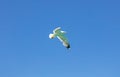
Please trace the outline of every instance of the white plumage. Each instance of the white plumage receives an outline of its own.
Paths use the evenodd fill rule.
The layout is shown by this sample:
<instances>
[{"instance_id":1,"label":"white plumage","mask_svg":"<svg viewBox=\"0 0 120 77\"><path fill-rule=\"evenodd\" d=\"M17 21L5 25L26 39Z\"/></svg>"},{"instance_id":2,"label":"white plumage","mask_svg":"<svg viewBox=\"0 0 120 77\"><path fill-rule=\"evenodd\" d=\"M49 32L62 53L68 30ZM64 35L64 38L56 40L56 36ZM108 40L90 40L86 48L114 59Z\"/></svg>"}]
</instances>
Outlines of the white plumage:
<instances>
[{"instance_id":1,"label":"white plumage","mask_svg":"<svg viewBox=\"0 0 120 77\"><path fill-rule=\"evenodd\" d=\"M53 30L53 34L51 33L49 34L49 38L52 39L56 37L62 42L65 47L69 49L70 47L70 45L66 37L65 36L66 31L65 33L65 31L61 31L61 27L58 27Z\"/></svg>"}]
</instances>

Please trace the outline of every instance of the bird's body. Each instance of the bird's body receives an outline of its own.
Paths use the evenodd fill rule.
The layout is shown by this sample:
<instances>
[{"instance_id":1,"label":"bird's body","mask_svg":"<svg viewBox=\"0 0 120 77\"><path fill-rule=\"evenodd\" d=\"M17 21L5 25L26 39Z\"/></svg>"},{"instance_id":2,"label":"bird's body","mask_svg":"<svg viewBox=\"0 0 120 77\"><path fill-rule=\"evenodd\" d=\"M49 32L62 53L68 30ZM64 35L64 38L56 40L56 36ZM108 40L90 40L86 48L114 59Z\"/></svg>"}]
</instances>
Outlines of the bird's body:
<instances>
[{"instance_id":1,"label":"bird's body","mask_svg":"<svg viewBox=\"0 0 120 77\"><path fill-rule=\"evenodd\" d=\"M65 36L66 31L65 33L65 31L61 31L61 28L59 27L53 30L53 34L50 34L49 37L50 39L54 39L52 38L56 37L62 42L65 47L69 49L70 47L70 45L67 38Z\"/></svg>"}]
</instances>

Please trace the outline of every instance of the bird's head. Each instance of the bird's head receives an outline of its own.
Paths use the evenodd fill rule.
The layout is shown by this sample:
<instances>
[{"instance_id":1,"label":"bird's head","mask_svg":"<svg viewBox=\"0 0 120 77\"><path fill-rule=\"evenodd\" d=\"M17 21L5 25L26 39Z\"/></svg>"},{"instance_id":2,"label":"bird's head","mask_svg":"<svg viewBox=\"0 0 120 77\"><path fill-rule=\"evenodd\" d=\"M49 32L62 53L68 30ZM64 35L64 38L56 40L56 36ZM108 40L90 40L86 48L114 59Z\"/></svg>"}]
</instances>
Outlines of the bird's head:
<instances>
[{"instance_id":1,"label":"bird's head","mask_svg":"<svg viewBox=\"0 0 120 77\"><path fill-rule=\"evenodd\" d=\"M56 36L53 34L49 34L49 38L52 39Z\"/></svg>"}]
</instances>

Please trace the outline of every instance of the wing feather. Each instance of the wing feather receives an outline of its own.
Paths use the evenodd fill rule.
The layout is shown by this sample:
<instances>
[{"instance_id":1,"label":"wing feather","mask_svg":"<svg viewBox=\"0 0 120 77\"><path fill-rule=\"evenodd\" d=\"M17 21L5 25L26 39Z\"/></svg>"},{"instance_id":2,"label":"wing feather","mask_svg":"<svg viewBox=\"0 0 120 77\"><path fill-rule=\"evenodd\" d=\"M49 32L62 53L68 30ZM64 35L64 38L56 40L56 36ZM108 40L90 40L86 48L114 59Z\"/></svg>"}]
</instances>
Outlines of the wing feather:
<instances>
[{"instance_id":1,"label":"wing feather","mask_svg":"<svg viewBox=\"0 0 120 77\"><path fill-rule=\"evenodd\" d=\"M63 44L66 48L70 48L70 45L66 37L62 35L60 35L56 37L63 43Z\"/></svg>"},{"instance_id":2,"label":"wing feather","mask_svg":"<svg viewBox=\"0 0 120 77\"><path fill-rule=\"evenodd\" d=\"M57 28L53 30L53 33L57 33L61 32L61 27L57 27Z\"/></svg>"},{"instance_id":3,"label":"wing feather","mask_svg":"<svg viewBox=\"0 0 120 77\"><path fill-rule=\"evenodd\" d=\"M66 31L65 33L65 31L61 31L61 27L57 27L57 28L53 30L53 32L54 36L58 36L57 37L63 44L66 48L70 48L70 45L66 37L65 36Z\"/></svg>"}]
</instances>

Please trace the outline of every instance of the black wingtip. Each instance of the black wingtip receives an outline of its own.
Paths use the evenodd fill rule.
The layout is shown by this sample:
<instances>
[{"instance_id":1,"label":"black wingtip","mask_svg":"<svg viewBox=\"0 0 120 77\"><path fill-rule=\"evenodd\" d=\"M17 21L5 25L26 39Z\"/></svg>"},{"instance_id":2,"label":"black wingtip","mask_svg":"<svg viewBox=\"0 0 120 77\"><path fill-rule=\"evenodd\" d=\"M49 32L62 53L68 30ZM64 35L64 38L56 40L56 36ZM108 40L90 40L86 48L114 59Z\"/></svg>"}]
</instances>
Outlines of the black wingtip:
<instances>
[{"instance_id":1,"label":"black wingtip","mask_svg":"<svg viewBox=\"0 0 120 77\"><path fill-rule=\"evenodd\" d=\"M70 47L70 45L69 45L65 48L69 49Z\"/></svg>"}]
</instances>

